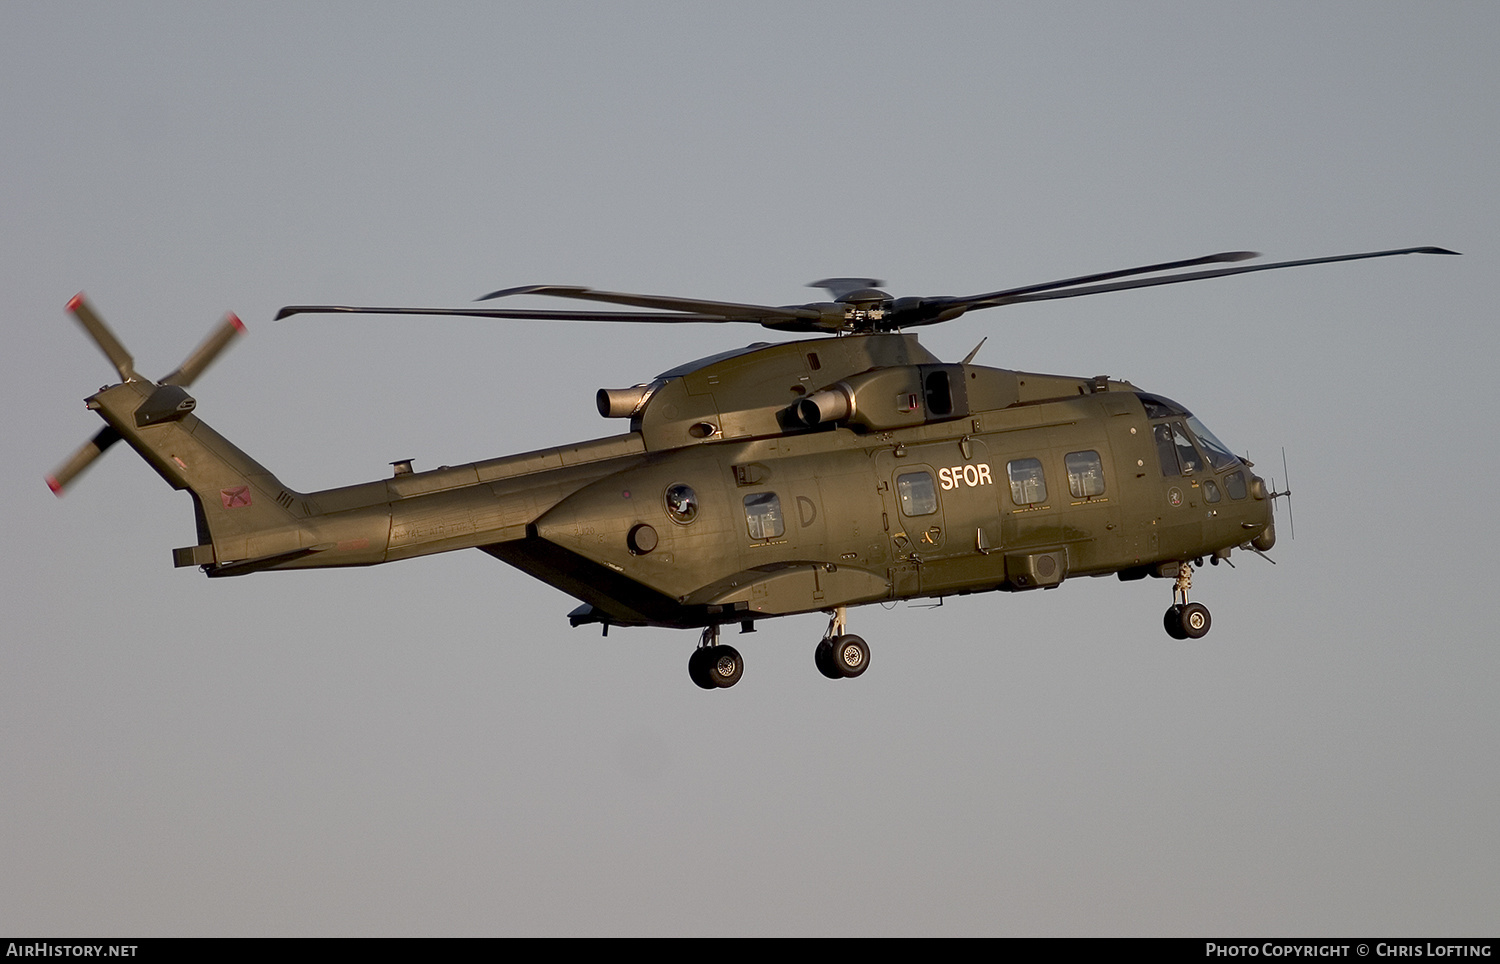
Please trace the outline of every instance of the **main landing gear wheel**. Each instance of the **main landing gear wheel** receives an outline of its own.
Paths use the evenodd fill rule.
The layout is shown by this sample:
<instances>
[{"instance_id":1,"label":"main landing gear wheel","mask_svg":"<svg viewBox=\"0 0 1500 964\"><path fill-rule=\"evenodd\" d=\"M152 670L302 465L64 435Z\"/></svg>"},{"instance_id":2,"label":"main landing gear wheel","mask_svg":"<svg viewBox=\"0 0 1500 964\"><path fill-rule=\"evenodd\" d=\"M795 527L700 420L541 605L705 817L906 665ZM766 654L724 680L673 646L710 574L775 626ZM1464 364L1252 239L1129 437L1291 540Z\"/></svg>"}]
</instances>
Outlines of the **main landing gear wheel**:
<instances>
[{"instance_id":1,"label":"main landing gear wheel","mask_svg":"<svg viewBox=\"0 0 1500 964\"><path fill-rule=\"evenodd\" d=\"M727 688L736 684L742 677L744 668L743 658L734 647L717 643L717 626L704 630L703 641L690 656L688 664L689 676L695 684L704 689Z\"/></svg>"},{"instance_id":2,"label":"main landing gear wheel","mask_svg":"<svg viewBox=\"0 0 1500 964\"><path fill-rule=\"evenodd\" d=\"M834 664L833 652L834 640L826 638L819 642L815 649L815 663L819 672L828 679L839 679L843 678L842 674Z\"/></svg>"},{"instance_id":3,"label":"main landing gear wheel","mask_svg":"<svg viewBox=\"0 0 1500 964\"><path fill-rule=\"evenodd\" d=\"M866 642L858 635L844 635L833 640L831 648L831 662L841 676L845 678L855 678L862 674L868 667L870 659L870 651Z\"/></svg>"},{"instance_id":4,"label":"main landing gear wheel","mask_svg":"<svg viewBox=\"0 0 1500 964\"><path fill-rule=\"evenodd\" d=\"M710 647L711 655L707 663L707 676L717 688L727 688L736 684L742 677L744 668L743 659L734 647L727 645Z\"/></svg>"},{"instance_id":5,"label":"main landing gear wheel","mask_svg":"<svg viewBox=\"0 0 1500 964\"><path fill-rule=\"evenodd\" d=\"M712 650L716 647L708 646L700 646L693 651L688 662L688 670L690 678L699 688L710 689L717 689L717 684L709 678L707 664L712 655Z\"/></svg>"},{"instance_id":6,"label":"main landing gear wheel","mask_svg":"<svg viewBox=\"0 0 1500 964\"><path fill-rule=\"evenodd\" d=\"M688 665L689 676L696 685L705 689L727 688L736 684L742 678L744 667L743 658L734 647L727 645L713 645L697 648L690 657Z\"/></svg>"},{"instance_id":7,"label":"main landing gear wheel","mask_svg":"<svg viewBox=\"0 0 1500 964\"><path fill-rule=\"evenodd\" d=\"M838 607L830 611L831 619L827 630L815 649L815 664L822 675L830 679L854 678L862 674L868 667L870 658L870 647L860 636L845 634L845 607Z\"/></svg>"}]
</instances>

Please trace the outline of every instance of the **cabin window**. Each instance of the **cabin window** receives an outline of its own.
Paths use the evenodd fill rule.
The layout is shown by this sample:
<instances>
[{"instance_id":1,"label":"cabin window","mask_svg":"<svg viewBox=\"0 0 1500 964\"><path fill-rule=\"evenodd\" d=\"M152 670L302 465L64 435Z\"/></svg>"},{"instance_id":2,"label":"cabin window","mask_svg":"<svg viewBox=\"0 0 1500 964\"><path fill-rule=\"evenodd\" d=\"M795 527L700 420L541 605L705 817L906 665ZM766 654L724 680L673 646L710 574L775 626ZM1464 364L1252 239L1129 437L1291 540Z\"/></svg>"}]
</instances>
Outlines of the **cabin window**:
<instances>
[{"instance_id":1,"label":"cabin window","mask_svg":"<svg viewBox=\"0 0 1500 964\"><path fill-rule=\"evenodd\" d=\"M779 497L773 492L763 492L744 496L744 503L748 532L751 538L759 540L779 538L784 532L784 524Z\"/></svg>"},{"instance_id":2,"label":"cabin window","mask_svg":"<svg viewBox=\"0 0 1500 964\"><path fill-rule=\"evenodd\" d=\"M1237 471L1224 478L1226 491L1232 499L1239 500L1246 498L1247 494L1247 488L1243 471Z\"/></svg>"},{"instance_id":3,"label":"cabin window","mask_svg":"<svg viewBox=\"0 0 1500 964\"><path fill-rule=\"evenodd\" d=\"M696 517L699 505L695 491L688 485L679 483L671 486L666 490L665 497L666 510L670 518L675 522L681 524L687 524L693 521Z\"/></svg>"},{"instance_id":4,"label":"cabin window","mask_svg":"<svg viewBox=\"0 0 1500 964\"><path fill-rule=\"evenodd\" d=\"M909 517L928 515L936 512L938 507L935 485L931 475L925 471L901 475L897 479L897 488L902 513Z\"/></svg>"},{"instance_id":5,"label":"cabin window","mask_svg":"<svg viewBox=\"0 0 1500 964\"><path fill-rule=\"evenodd\" d=\"M1013 503L1019 506L1037 505L1046 501L1047 493L1043 470L1040 461L1034 458L1026 458L1009 462L1007 468Z\"/></svg>"},{"instance_id":6,"label":"cabin window","mask_svg":"<svg viewBox=\"0 0 1500 964\"><path fill-rule=\"evenodd\" d=\"M1221 502L1221 493L1216 483L1212 480L1208 480L1203 483L1203 491L1206 502L1211 504Z\"/></svg>"},{"instance_id":7,"label":"cabin window","mask_svg":"<svg viewBox=\"0 0 1500 964\"><path fill-rule=\"evenodd\" d=\"M1086 451L1070 453L1065 456L1065 465L1071 495L1075 498L1092 498L1104 495L1104 484L1101 459L1097 451Z\"/></svg>"}]
</instances>

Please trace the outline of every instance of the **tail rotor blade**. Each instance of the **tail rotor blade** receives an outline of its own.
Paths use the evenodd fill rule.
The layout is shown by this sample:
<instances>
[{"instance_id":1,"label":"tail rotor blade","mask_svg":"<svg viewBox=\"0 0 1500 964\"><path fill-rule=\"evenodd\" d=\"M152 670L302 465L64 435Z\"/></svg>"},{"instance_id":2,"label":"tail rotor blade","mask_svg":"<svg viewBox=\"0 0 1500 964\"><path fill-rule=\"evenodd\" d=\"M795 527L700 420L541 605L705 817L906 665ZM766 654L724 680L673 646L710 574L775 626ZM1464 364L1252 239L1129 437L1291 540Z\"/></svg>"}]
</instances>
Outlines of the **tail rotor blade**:
<instances>
[{"instance_id":1,"label":"tail rotor blade","mask_svg":"<svg viewBox=\"0 0 1500 964\"><path fill-rule=\"evenodd\" d=\"M115 367L124 381L132 380L137 377L133 367L133 358L104 322L86 301L83 293L79 292L70 300L66 306Z\"/></svg>"},{"instance_id":2,"label":"tail rotor blade","mask_svg":"<svg viewBox=\"0 0 1500 964\"><path fill-rule=\"evenodd\" d=\"M163 378L161 384L178 386L184 388L189 387L232 341L236 336L246 332L246 327L234 313L228 313L223 320L177 369Z\"/></svg>"},{"instance_id":3,"label":"tail rotor blade","mask_svg":"<svg viewBox=\"0 0 1500 964\"><path fill-rule=\"evenodd\" d=\"M86 469L93 461L113 444L121 438L114 428L106 426L81 447L46 480L49 487L56 496L61 496L66 486Z\"/></svg>"}]
</instances>

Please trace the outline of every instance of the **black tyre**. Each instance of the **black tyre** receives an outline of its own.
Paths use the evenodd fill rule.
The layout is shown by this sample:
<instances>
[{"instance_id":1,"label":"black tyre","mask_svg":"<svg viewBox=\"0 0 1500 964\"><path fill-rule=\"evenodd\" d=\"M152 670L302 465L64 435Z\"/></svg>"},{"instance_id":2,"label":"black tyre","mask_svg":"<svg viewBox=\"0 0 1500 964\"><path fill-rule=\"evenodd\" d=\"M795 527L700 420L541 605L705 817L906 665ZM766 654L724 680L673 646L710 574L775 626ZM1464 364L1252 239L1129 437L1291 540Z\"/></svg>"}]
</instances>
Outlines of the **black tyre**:
<instances>
[{"instance_id":1,"label":"black tyre","mask_svg":"<svg viewBox=\"0 0 1500 964\"><path fill-rule=\"evenodd\" d=\"M836 638L832 649L832 662L836 670L845 678L859 677L868 667L870 660L870 649L864 640L856 635L847 635Z\"/></svg>"},{"instance_id":2,"label":"black tyre","mask_svg":"<svg viewBox=\"0 0 1500 964\"><path fill-rule=\"evenodd\" d=\"M1211 619L1209 611L1205 606L1197 603L1190 603L1182 608L1180 626L1185 638L1198 639L1206 635L1211 627Z\"/></svg>"},{"instance_id":3,"label":"black tyre","mask_svg":"<svg viewBox=\"0 0 1500 964\"><path fill-rule=\"evenodd\" d=\"M828 679L842 679L843 675L834 664L833 649L835 640L826 638L819 642L815 649L815 663L820 673Z\"/></svg>"},{"instance_id":4,"label":"black tyre","mask_svg":"<svg viewBox=\"0 0 1500 964\"><path fill-rule=\"evenodd\" d=\"M709 673L709 663L712 652L716 647L700 646L693 651L688 662L688 670L690 678L697 686L706 689L715 689L718 684L711 679Z\"/></svg>"},{"instance_id":5,"label":"black tyre","mask_svg":"<svg viewBox=\"0 0 1500 964\"><path fill-rule=\"evenodd\" d=\"M736 684L742 677L744 668L743 659L734 647L727 645L721 645L707 648L711 654L706 663L708 677L716 687L727 688Z\"/></svg>"},{"instance_id":6,"label":"black tyre","mask_svg":"<svg viewBox=\"0 0 1500 964\"><path fill-rule=\"evenodd\" d=\"M1177 640L1184 640L1188 638L1184 628L1181 614L1184 607L1180 605L1172 605L1165 613L1163 619L1164 628L1168 635Z\"/></svg>"}]
</instances>

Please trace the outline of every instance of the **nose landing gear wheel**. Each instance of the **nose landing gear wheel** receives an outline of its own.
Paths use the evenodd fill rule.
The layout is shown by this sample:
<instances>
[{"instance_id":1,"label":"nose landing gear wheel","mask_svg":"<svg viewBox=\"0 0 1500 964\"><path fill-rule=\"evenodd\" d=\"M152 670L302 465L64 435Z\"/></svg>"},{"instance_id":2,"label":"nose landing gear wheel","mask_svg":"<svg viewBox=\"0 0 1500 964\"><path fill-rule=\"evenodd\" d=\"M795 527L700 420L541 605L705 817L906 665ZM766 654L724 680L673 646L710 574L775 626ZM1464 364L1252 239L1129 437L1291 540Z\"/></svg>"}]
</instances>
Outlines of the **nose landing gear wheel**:
<instances>
[{"instance_id":1,"label":"nose landing gear wheel","mask_svg":"<svg viewBox=\"0 0 1500 964\"><path fill-rule=\"evenodd\" d=\"M1177 577L1173 589L1174 605L1167 610L1163 618L1164 630L1174 639L1181 640L1201 638L1207 634L1211 625L1211 618L1208 609L1201 604L1187 602L1192 580L1192 566L1185 561L1180 563Z\"/></svg>"},{"instance_id":2,"label":"nose landing gear wheel","mask_svg":"<svg viewBox=\"0 0 1500 964\"><path fill-rule=\"evenodd\" d=\"M1187 638L1196 639L1201 638L1207 634L1211 625L1211 618L1208 609L1199 603L1190 603L1182 607L1181 618L1181 628Z\"/></svg>"},{"instance_id":3,"label":"nose landing gear wheel","mask_svg":"<svg viewBox=\"0 0 1500 964\"><path fill-rule=\"evenodd\" d=\"M1177 640L1196 639L1204 637L1211 627L1211 617L1208 609L1200 603L1175 604L1167 610L1163 618L1164 627L1169 636Z\"/></svg>"},{"instance_id":4,"label":"nose landing gear wheel","mask_svg":"<svg viewBox=\"0 0 1500 964\"><path fill-rule=\"evenodd\" d=\"M1179 603L1168 608L1164 615L1163 620L1164 629L1171 638L1178 640L1184 640L1188 638L1182 624L1181 613L1182 607Z\"/></svg>"}]
</instances>

